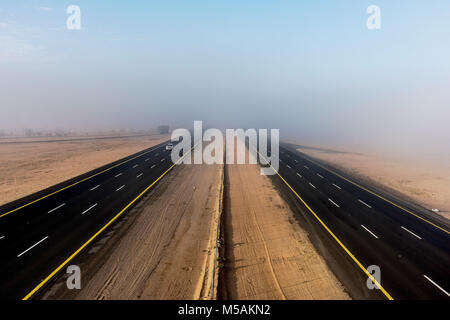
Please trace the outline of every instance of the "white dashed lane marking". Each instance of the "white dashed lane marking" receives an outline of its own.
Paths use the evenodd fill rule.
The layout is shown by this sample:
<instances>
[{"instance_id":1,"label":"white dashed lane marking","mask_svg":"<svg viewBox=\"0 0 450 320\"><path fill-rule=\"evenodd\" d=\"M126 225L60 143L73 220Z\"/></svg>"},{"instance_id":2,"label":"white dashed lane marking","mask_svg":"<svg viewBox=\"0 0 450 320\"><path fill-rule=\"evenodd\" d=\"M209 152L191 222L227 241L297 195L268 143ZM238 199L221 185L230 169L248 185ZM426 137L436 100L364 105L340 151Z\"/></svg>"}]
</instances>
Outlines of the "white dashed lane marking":
<instances>
[{"instance_id":1,"label":"white dashed lane marking","mask_svg":"<svg viewBox=\"0 0 450 320\"><path fill-rule=\"evenodd\" d=\"M334 205L339 208L340 206L335 202L329 198L327 199Z\"/></svg>"},{"instance_id":2,"label":"white dashed lane marking","mask_svg":"<svg viewBox=\"0 0 450 320\"><path fill-rule=\"evenodd\" d=\"M57 210L65 205L65 203L62 204L55 208L47 212L50 213L51 213Z\"/></svg>"},{"instance_id":3,"label":"white dashed lane marking","mask_svg":"<svg viewBox=\"0 0 450 320\"><path fill-rule=\"evenodd\" d=\"M338 189L341 190L341 187L333 183L332 185Z\"/></svg>"},{"instance_id":4,"label":"white dashed lane marking","mask_svg":"<svg viewBox=\"0 0 450 320\"><path fill-rule=\"evenodd\" d=\"M358 200L359 202L370 208L372 208L370 205L359 199Z\"/></svg>"},{"instance_id":5,"label":"white dashed lane marking","mask_svg":"<svg viewBox=\"0 0 450 320\"><path fill-rule=\"evenodd\" d=\"M360 226L362 227L369 233L374 237L377 239L378 239L378 236L376 235L366 227L363 225Z\"/></svg>"},{"instance_id":6,"label":"white dashed lane marking","mask_svg":"<svg viewBox=\"0 0 450 320\"><path fill-rule=\"evenodd\" d=\"M99 187L101 186L99 185L98 185L94 187L89 190L90 191L92 191L98 188Z\"/></svg>"},{"instance_id":7,"label":"white dashed lane marking","mask_svg":"<svg viewBox=\"0 0 450 320\"><path fill-rule=\"evenodd\" d=\"M44 241L49 237L47 235L46 237L36 243L18 255L16 256L18 257L22 256L24 254L35 247L36 246L43 242Z\"/></svg>"},{"instance_id":8,"label":"white dashed lane marking","mask_svg":"<svg viewBox=\"0 0 450 320\"><path fill-rule=\"evenodd\" d=\"M97 203L93 205L81 213L82 215L86 213L92 209L97 206Z\"/></svg>"},{"instance_id":9,"label":"white dashed lane marking","mask_svg":"<svg viewBox=\"0 0 450 320\"><path fill-rule=\"evenodd\" d=\"M125 185L123 185L116 190L116 191L120 191L121 189L125 187Z\"/></svg>"},{"instance_id":10,"label":"white dashed lane marking","mask_svg":"<svg viewBox=\"0 0 450 320\"><path fill-rule=\"evenodd\" d=\"M422 240L422 238L413 232L402 226L401 227L402 229L408 232L417 238L421 240Z\"/></svg>"},{"instance_id":11,"label":"white dashed lane marking","mask_svg":"<svg viewBox=\"0 0 450 320\"><path fill-rule=\"evenodd\" d=\"M435 286L445 294L450 297L450 294L435 282L432 279L425 275L423 275L425 278Z\"/></svg>"}]
</instances>

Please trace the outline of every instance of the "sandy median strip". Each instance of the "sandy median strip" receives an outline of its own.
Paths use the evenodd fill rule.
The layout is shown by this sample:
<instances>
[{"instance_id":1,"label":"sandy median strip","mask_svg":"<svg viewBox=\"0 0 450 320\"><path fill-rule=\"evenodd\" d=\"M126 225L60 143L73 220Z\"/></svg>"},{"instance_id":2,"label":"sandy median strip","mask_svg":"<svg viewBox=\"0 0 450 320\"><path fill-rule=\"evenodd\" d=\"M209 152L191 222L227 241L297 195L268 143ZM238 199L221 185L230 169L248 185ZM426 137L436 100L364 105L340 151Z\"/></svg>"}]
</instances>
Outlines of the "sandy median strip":
<instances>
[{"instance_id":1,"label":"sandy median strip","mask_svg":"<svg viewBox=\"0 0 450 320\"><path fill-rule=\"evenodd\" d=\"M260 175L260 167L256 165L228 165L225 184L226 188L224 202L225 208L224 217L225 251L226 262L222 275L222 297L229 299L349 299L342 286L327 266L324 260L315 250L308 238L307 232L300 227L289 207L279 195L268 177Z\"/></svg>"}]
</instances>

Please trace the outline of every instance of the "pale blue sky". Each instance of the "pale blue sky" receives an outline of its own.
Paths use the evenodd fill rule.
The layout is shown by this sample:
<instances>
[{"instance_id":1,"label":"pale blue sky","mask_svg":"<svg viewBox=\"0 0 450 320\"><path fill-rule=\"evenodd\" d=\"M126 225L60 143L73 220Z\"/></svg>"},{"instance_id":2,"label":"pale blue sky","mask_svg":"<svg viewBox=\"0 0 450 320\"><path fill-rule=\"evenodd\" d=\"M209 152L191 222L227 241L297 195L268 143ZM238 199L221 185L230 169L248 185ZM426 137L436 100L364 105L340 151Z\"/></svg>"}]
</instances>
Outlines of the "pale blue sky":
<instances>
[{"instance_id":1,"label":"pale blue sky","mask_svg":"<svg viewBox=\"0 0 450 320\"><path fill-rule=\"evenodd\" d=\"M0 127L8 129L18 127L47 128L100 129L132 127L142 129L164 123L179 126L191 125L193 120L204 120L214 127L266 127L281 128L282 136L299 138L306 143L332 146L367 147L379 150L400 148L414 152L415 145L427 146L426 152L448 150L450 135L447 122L450 117L450 1L377 0L307 1L194 1L60 1L36 1L2 0L0 4ZM66 7L71 4L79 4L82 14L82 31L66 31ZM382 29L375 31L366 29L366 9L371 3L381 7Z\"/></svg>"}]
</instances>

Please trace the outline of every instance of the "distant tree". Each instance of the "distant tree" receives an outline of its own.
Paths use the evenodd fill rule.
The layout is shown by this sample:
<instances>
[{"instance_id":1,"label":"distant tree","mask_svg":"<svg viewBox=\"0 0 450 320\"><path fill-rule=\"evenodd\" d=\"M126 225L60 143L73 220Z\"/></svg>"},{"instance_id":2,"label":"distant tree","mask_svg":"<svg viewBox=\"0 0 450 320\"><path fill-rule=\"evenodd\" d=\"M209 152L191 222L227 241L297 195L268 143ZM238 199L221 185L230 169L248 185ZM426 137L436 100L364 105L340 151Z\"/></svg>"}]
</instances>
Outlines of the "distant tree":
<instances>
[{"instance_id":1,"label":"distant tree","mask_svg":"<svg viewBox=\"0 0 450 320\"><path fill-rule=\"evenodd\" d=\"M33 129L25 129L25 134L27 137L31 137L35 136L35 133Z\"/></svg>"},{"instance_id":2,"label":"distant tree","mask_svg":"<svg viewBox=\"0 0 450 320\"><path fill-rule=\"evenodd\" d=\"M169 133L169 126L167 125L159 125L157 129L160 134L165 134Z\"/></svg>"}]
</instances>

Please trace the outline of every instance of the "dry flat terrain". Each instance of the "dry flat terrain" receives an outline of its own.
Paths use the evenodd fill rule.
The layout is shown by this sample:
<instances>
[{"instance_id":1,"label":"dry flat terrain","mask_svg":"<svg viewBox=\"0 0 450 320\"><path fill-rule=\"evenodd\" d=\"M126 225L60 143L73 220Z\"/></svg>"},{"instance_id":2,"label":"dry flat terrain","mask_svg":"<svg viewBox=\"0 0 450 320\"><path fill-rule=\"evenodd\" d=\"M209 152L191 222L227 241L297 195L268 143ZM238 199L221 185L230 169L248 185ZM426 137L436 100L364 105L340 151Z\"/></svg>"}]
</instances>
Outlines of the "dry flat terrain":
<instances>
[{"instance_id":1,"label":"dry flat terrain","mask_svg":"<svg viewBox=\"0 0 450 320\"><path fill-rule=\"evenodd\" d=\"M450 220L450 166L420 164L409 161L388 159L366 154L317 149L303 148L298 148L298 150L312 157L319 159L353 175L358 176L370 181L374 181L397 191L405 195L417 203L428 209L438 208L440 214Z\"/></svg>"},{"instance_id":2,"label":"dry flat terrain","mask_svg":"<svg viewBox=\"0 0 450 320\"><path fill-rule=\"evenodd\" d=\"M73 140L60 141L44 142L34 138L31 142L23 139L9 140L2 140L0 144L0 205L4 204L61 182L150 147L169 139L169 135L154 135L150 136L126 137L117 137L94 139L90 138L85 140L77 138ZM40 140L50 140L43 138Z\"/></svg>"},{"instance_id":3,"label":"dry flat terrain","mask_svg":"<svg viewBox=\"0 0 450 320\"><path fill-rule=\"evenodd\" d=\"M222 165L183 165L175 168L120 222L86 252L72 262L81 266L82 278L82 290L67 290L63 279L59 279L43 296L44 299L202 299L211 297L211 276L214 264L214 252L219 214L219 203L222 190Z\"/></svg>"},{"instance_id":4,"label":"dry flat terrain","mask_svg":"<svg viewBox=\"0 0 450 320\"><path fill-rule=\"evenodd\" d=\"M303 230L295 219L293 213L274 187L269 177L260 175L260 165L228 165L226 170L224 209L225 255L226 259L222 279L222 295L229 299L349 299L342 286L330 270L323 259L315 250L308 238L307 232Z\"/></svg>"}]
</instances>

